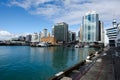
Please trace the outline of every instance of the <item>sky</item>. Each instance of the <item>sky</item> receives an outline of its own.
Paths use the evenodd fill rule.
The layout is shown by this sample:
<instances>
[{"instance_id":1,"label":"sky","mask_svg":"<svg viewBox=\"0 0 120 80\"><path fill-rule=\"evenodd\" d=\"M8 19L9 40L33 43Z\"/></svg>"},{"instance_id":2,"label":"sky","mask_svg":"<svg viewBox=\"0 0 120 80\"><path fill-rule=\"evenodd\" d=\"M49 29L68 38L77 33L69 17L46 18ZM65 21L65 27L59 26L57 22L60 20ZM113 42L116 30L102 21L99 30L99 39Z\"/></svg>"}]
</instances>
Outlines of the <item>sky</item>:
<instances>
[{"instance_id":1,"label":"sky","mask_svg":"<svg viewBox=\"0 0 120 80\"><path fill-rule=\"evenodd\" d=\"M53 25L59 22L67 22L65 23L69 24L69 30L76 32L80 29L80 25L82 22L82 18L87 12L92 10L99 14L99 19L104 22L104 27L105 29L111 27L113 19L116 19L119 23L120 21L120 9L119 11L120 0L0 0L0 39L4 39L7 38L7 39L14 36L37 32L41 31L45 28L47 28L50 33L53 26Z\"/></svg>"}]
</instances>

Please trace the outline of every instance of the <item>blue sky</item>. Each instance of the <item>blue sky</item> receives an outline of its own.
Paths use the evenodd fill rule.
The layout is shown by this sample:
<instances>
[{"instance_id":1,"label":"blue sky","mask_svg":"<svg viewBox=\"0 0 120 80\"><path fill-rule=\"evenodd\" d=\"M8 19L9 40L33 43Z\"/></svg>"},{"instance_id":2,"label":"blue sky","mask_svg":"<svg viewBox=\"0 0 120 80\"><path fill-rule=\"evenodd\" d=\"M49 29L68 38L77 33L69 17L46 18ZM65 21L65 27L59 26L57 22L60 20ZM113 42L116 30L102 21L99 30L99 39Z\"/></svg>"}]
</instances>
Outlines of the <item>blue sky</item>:
<instances>
[{"instance_id":1,"label":"blue sky","mask_svg":"<svg viewBox=\"0 0 120 80\"><path fill-rule=\"evenodd\" d=\"M37 32L41 31L45 28L47 28L50 32L52 27L55 23L61 22L65 22L69 24L69 30L76 32L78 32L80 25L82 21L82 16L84 16L86 12L92 10L96 11L99 15L100 20L104 22L104 27L105 29L113 25L111 23L114 18L117 19L118 22L120 22L120 13L119 6L120 0L0 0L0 38L11 35L16 34L23 34Z\"/></svg>"},{"instance_id":2,"label":"blue sky","mask_svg":"<svg viewBox=\"0 0 120 80\"><path fill-rule=\"evenodd\" d=\"M15 6L9 7L5 5L0 5L0 29L2 30L6 30L13 33L22 33L29 32L27 33L37 32L41 31L43 28L47 28L50 29L52 27L53 23L53 22L49 20L45 17L41 15L41 16L36 15L32 15L28 13L29 12L20 7Z\"/></svg>"}]
</instances>

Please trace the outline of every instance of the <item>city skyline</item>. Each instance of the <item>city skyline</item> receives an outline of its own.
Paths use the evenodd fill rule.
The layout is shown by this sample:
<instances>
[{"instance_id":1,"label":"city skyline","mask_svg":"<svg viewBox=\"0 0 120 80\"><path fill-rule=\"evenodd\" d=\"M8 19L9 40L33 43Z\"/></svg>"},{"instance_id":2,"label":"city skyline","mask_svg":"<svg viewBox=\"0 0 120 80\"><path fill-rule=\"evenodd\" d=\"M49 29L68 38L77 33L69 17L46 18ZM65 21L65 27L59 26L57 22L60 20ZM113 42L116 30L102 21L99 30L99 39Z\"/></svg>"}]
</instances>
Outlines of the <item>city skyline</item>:
<instances>
[{"instance_id":1,"label":"city skyline","mask_svg":"<svg viewBox=\"0 0 120 80\"><path fill-rule=\"evenodd\" d=\"M110 1L109 0L102 0L98 1L92 0L58 0L36 0L1 0L0 3L0 38L4 38L9 37L14 34L18 34L16 35L23 34L32 33L41 31L45 28L47 28L49 32L51 32L53 25L60 22L65 22L69 24L69 30L71 30L77 32L79 28L80 30L80 25L82 22L82 16L87 12L91 10L93 10L97 12L100 16L100 20L104 22L104 24L105 28L110 27L112 27L112 21L114 18L118 20L116 21L120 21L119 17L120 15L119 9L118 9L120 1L118 0ZM108 1L109 1L109 3L108 5Z\"/></svg>"}]
</instances>

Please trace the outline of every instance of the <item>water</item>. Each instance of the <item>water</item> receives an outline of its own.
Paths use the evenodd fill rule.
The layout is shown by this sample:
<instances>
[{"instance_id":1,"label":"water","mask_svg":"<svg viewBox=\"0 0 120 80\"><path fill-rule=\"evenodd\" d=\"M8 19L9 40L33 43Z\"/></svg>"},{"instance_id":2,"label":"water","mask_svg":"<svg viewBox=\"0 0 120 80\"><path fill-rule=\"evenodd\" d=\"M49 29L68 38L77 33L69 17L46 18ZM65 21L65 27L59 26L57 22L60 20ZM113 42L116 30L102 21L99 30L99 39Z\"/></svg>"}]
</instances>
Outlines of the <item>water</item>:
<instances>
[{"instance_id":1,"label":"water","mask_svg":"<svg viewBox=\"0 0 120 80\"><path fill-rule=\"evenodd\" d=\"M85 59L88 54L88 50L92 50L94 49L86 48L78 48L72 49L72 48L54 47L42 48L38 47L20 46L0 46L0 80L46 80L52 76L60 71L62 71Z\"/></svg>"}]
</instances>

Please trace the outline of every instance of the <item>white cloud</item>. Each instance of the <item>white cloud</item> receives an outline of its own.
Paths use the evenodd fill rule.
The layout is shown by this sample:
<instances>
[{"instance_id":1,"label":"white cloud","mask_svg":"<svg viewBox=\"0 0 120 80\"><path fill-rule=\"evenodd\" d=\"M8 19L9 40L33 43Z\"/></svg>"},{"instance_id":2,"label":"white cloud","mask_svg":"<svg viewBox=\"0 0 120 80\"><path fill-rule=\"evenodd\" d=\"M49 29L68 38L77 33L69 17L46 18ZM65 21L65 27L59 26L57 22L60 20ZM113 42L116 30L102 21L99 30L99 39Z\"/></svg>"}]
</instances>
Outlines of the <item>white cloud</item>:
<instances>
[{"instance_id":1,"label":"white cloud","mask_svg":"<svg viewBox=\"0 0 120 80\"><path fill-rule=\"evenodd\" d=\"M13 5L21 7L28 10L29 13L36 15L43 15L49 18L56 23L62 21L64 21L71 25L81 24L79 23L81 23L82 17L86 12L90 10L94 10L100 15L100 19L105 22L105 21L110 22L111 22L113 18L117 18L116 19L120 16L119 6L120 0L98 0L100 1L92 0L58 0L60 1L56 0L24 0L20 1L14 0L10 2L10 5L13 6ZM60 4L56 5L55 3L49 3L51 2L53 1ZM43 6L41 8L41 5L45 5ZM118 20L120 20L119 18ZM46 3L48 4L45 4Z\"/></svg>"},{"instance_id":2,"label":"white cloud","mask_svg":"<svg viewBox=\"0 0 120 80\"><path fill-rule=\"evenodd\" d=\"M0 35L3 36L10 36L12 34L6 31L0 31Z\"/></svg>"},{"instance_id":3,"label":"white cloud","mask_svg":"<svg viewBox=\"0 0 120 80\"><path fill-rule=\"evenodd\" d=\"M47 2L52 1L50 0L19 0L21 1L15 0L11 0L11 3L10 1L9 6L14 6L12 5L17 6L24 8L24 9L28 9L32 7L36 7L36 9L39 5L44 3Z\"/></svg>"},{"instance_id":4,"label":"white cloud","mask_svg":"<svg viewBox=\"0 0 120 80\"><path fill-rule=\"evenodd\" d=\"M59 6L53 5L47 5L44 7L39 7L34 10L30 11L31 14L38 15L44 15L51 18L54 14L54 16L59 14L56 13L60 11L61 10L57 7Z\"/></svg>"},{"instance_id":5,"label":"white cloud","mask_svg":"<svg viewBox=\"0 0 120 80\"><path fill-rule=\"evenodd\" d=\"M14 35L10 33L10 32L2 30L0 30L0 40L8 40L12 38L13 36Z\"/></svg>"},{"instance_id":6,"label":"white cloud","mask_svg":"<svg viewBox=\"0 0 120 80\"><path fill-rule=\"evenodd\" d=\"M30 33L23 33L17 34L13 34L9 32L4 30L0 30L0 40L11 40L12 38L16 38L20 36L25 36L29 34L32 34Z\"/></svg>"},{"instance_id":7,"label":"white cloud","mask_svg":"<svg viewBox=\"0 0 120 80\"><path fill-rule=\"evenodd\" d=\"M82 16L87 12L90 10L94 10L100 15L100 19L104 22L108 22L103 24L111 23L114 17L115 18L118 20L120 20L119 18L120 14L119 6L120 0L22 0L20 1L16 0L12 0L9 4L12 6L18 6L23 8L29 12L30 13L34 15L41 15L39 16L43 15L47 17L53 21L55 22L53 23L61 22L59 21L64 21L71 25L73 25L80 24L82 19Z\"/></svg>"}]
</instances>

